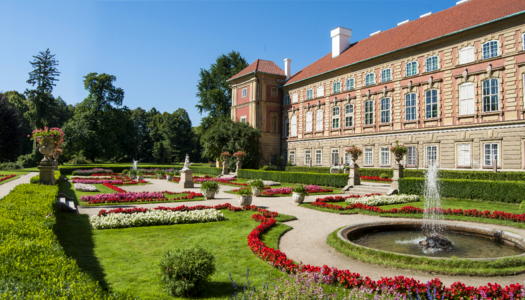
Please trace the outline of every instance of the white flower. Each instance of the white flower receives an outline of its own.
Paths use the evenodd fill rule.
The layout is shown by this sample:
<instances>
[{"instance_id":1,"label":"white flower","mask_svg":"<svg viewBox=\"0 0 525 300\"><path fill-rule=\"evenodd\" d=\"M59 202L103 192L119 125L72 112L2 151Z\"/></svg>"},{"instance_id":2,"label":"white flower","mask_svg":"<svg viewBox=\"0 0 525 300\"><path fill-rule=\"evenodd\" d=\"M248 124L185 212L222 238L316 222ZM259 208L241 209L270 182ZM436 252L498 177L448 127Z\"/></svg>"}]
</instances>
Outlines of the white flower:
<instances>
[{"instance_id":1,"label":"white flower","mask_svg":"<svg viewBox=\"0 0 525 300\"><path fill-rule=\"evenodd\" d=\"M75 183L74 185L74 189L78 191L91 192L97 192L99 191L95 186L91 184Z\"/></svg>"},{"instance_id":2,"label":"white flower","mask_svg":"<svg viewBox=\"0 0 525 300\"><path fill-rule=\"evenodd\" d=\"M416 202L420 200L419 196L415 195L406 195L402 194L400 195L393 195L389 196L385 195L377 195L365 197L357 198L349 198L344 201L348 204L353 204L360 203L365 205L374 206L384 205L391 204L397 204L401 203Z\"/></svg>"}]
</instances>

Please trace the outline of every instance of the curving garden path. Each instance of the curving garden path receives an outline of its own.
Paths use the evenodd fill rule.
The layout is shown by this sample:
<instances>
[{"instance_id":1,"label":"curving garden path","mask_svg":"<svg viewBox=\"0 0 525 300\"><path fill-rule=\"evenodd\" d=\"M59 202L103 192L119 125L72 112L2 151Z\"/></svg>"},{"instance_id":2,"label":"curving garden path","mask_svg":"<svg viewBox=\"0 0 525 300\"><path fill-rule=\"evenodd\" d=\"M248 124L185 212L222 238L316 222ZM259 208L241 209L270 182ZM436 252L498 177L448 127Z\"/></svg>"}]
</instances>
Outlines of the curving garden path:
<instances>
[{"instance_id":1,"label":"curving garden path","mask_svg":"<svg viewBox=\"0 0 525 300\"><path fill-rule=\"evenodd\" d=\"M31 178L37 175L37 173L31 172L25 175L22 175L18 178L2 184L0 186L0 199L9 194L11 190L13 190L16 186L20 184L29 183Z\"/></svg>"},{"instance_id":2,"label":"curving garden path","mask_svg":"<svg viewBox=\"0 0 525 300\"><path fill-rule=\"evenodd\" d=\"M525 279L525 274L502 277L476 277L433 275L419 273L414 271L394 269L363 263L349 258L337 252L326 244L326 238L332 232L341 227L358 223L378 221L382 217L358 214L350 215L344 215L333 213L329 213L297 206L293 204L290 197L254 197L252 204L285 214L296 216L298 220L287 222L293 229L284 234L280 240L279 249L295 261L318 266L326 265L340 269L347 269L376 280L382 277L393 277L401 275L414 278L423 282L438 277L447 285L459 281L472 286L480 286L496 282L504 286L515 283L523 283ZM221 192L216 195L216 199L206 201L135 205L136 206L153 208L158 206L203 205L213 205L225 203L237 204L236 195ZM139 186L127 186L121 187L128 191L167 191L178 192L191 189L182 189L175 183L168 182L165 180L147 179L154 184ZM109 209L119 207L133 207L130 205L113 205L113 206L79 207L79 212L84 214L95 215L102 209ZM489 227L511 231L525 236L525 230L512 227L475 223L478 227ZM235 189L235 187L221 186L222 191ZM317 196L310 196L305 201L314 201ZM452 223L473 224L468 222L446 221ZM5 188L0 185L0 198ZM12 182L22 183L22 177ZM200 185L196 184L194 190L200 190Z\"/></svg>"}]
</instances>

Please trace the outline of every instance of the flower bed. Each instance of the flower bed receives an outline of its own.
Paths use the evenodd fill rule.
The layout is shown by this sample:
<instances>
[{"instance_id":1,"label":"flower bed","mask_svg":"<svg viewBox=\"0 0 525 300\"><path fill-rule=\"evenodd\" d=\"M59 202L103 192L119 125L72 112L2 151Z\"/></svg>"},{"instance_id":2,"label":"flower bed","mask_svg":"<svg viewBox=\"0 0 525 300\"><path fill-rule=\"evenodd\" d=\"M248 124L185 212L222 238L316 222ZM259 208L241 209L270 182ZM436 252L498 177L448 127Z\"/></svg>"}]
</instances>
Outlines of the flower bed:
<instances>
[{"instance_id":1,"label":"flower bed","mask_svg":"<svg viewBox=\"0 0 525 300\"><path fill-rule=\"evenodd\" d=\"M292 194L292 191L293 192L291 187L285 187L281 188L273 188L267 189L261 193L263 194L262 195L268 196L279 195ZM310 193L322 193L333 192L333 190L331 189L324 189L316 185L311 185L305 187L309 194Z\"/></svg>"},{"instance_id":2,"label":"flower bed","mask_svg":"<svg viewBox=\"0 0 525 300\"><path fill-rule=\"evenodd\" d=\"M190 223L197 223L219 221L225 220L223 213L214 209L203 209L205 210L185 211L157 210L142 212L130 213L116 213L103 216L94 216L90 217L91 226L95 229L99 229L120 228L159 225L166 225Z\"/></svg>"},{"instance_id":3,"label":"flower bed","mask_svg":"<svg viewBox=\"0 0 525 300\"><path fill-rule=\"evenodd\" d=\"M392 182L392 179L388 178L383 178L376 176L361 176L361 175L359 176L361 180L370 181L388 182Z\"/></svg>"},{"instance_id":4,"label":"flower bed","mask_svg":"<svg viewBox=\"0 0 525 300\"><path fill-rule=\"evenodd\" d=\"M126 191L118 187L108 183L103 183L103 185L117 192L118 193L126 193Z\"/></svg>"},{"instance_id":5,"label":"flower bed","mask_svg":"<svg viewBox=\"0 0 525 300\"><path fill-rule=\"evenodd\" d=\"M359 203L366 205L375 206L392 204L396 204L421 201L420 200L419 196L415 195L389 195L391 196L383 195L375 195L371 196L355 198L354 197L346 199L346 203L350 204L354 204Z\"/></svg>"},{"instance_id":6,"label":"flower bed","mask_svg":"<svg viewBox=\"0 0 525 300\"><path fill-rule=\"evenodd\" d=\"M194 182L198 183L201 182L211 181L215 181L223 183L227 183L237 180L234 178L196 178L195 177Z\"/></svg>"},{"instance_id":7,"label":"flower bed","mask_svg":"<svg viewBox=\"0 0 525 300\"><path fill-rule=\"evenodd\" d=\"M187 196L177 197L176 197L170 200L190 200L199 197L203 197L205 196L201 193L191 191L187 191L179 192L180 193L174 192L164 191L164 193L169 195L184 194L188 194Z\"/></svg>"},{"instance_id":8,"label":"flower bed","mask_svg":"<svg viewBox=\"0 0 525 300\"><path fill-rule=\"evenodd\" d=\"M101 203L109 203L132 202L140 202L163 201L167 201L167 199L163 193L155 192L117 192L119 193L109 194L87 195L81 197L80 202L88 202L88 204Z\"/></svg>"},{"instance_id":9,"label":"flower bed","mask_svg":"<svg viewBox=\"0 0 525 300\"><path fill-rule=\"evenodd\" d=\"M165 207L161 206L154 208L154 210L177 211L188 211L208 209L214 209L218 210L223 209L232 209L233 207L231 204L228 203L224 204L220 204L213 206L206 206L202 205L192 206L187 206L183 205L175 207ZM130 214L140 212L144 212L151 211L151 209L145 208L136 207L128 209L121 208L113 209L108 211L104 210L99 210L98 216L105 216L109 214L115 214L119 213L126 214ZM231 211L236 211L235 209Z\"/></svg>"},{"instance_id":10,"label":"flower bed","mask_svg":"<svg viewBox=\"0 0 525 300\"><path fill-rule=\"evenodd\" d=\"M74 185L74 189L78 191L89 192L98 192L99 190L93 185L89 184L75 183Z\"/></svg>"},{"instance_id":11,"label":"flower bed","mask_svg":"<svg viewBox=\"0 0 525 300\"><path fill-rule=\"evenodd\" d=\"M103 173L113 173L113 170L109 169L98 168L95 168L91 169L78 169L72 172L72 175L89 175Z\"/></svg>"},{"instance_id":12,"label":"flower bed","mask_svg":"<svg viewBox=\"0 0 525 300\"><path fill-rule=\"evenodd\" d=\"M102 184L106 183L113 184L123 184L123 181L121 180L114 180L110 179L98 180L80 179L75 179L71 181L74 183L93 184Z\"/></svg>"},{"instance_id":13,"label":"flower bed","mask_svg":"<svg viewBox=\"0 0 525 300\"><path fill-rule=\"evenodd\" d=\"M340 270L336 268L331 268L325 265L321 267L308 265L299 265L288 259L285 253L267 246L261 241L261 235L276 225L276 220L270 215L267 216L255 214L251 219L262 222L248 235L248 245L254 254L263 260L269 262L272 266L289 273L322 273L326 284L340 285L348 289L359 288L365 288L373 290L378 290L385 287L394 291L408 296L407 299L476 299L480 298L487 299L521 299L524 286L520 284L513 284L503 287L496 283L478 287L467 286L460 282L456 282L449 287L445 287L439 278L432 279L426 283L422 283L418 280L412 278L401 276L397 276L393 278L383 277L379 280L372 280L371 278L362 276L358 273L353 273L349 270Z\"/></svg>"},{"instance_id":14,"label":"flower bed","mask_svg":"<svg viewBox=\"0 0 525 300\"><path fill-rule=\"evenodd\" d=\"M1 176L6 176L4 177L0 177L0 182L10 179L16 176L15 174L12 174L8 175L0 175Z\"/></svg>"}]
</instances>

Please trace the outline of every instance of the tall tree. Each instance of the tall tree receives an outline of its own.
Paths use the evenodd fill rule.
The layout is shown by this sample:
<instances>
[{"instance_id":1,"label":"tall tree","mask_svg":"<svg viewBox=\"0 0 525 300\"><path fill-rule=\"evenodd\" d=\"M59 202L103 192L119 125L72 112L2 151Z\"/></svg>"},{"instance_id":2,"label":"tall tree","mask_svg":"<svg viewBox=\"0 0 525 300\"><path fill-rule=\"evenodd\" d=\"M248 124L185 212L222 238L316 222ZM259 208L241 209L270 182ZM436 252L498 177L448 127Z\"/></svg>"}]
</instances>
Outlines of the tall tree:
<instances>
[{"instance_id":1,"label":"tall tree","mask_svg":"<svg viewBox=\"0 0 525 300\"><path fill-rule=\"evenodd\" d=\"M190 154L193 149L193 141L192 134L193 136L191 121L188 114L185 109L179 108L165 119L162 129L162 133L164 137L164 146L167 151L167 156L171 162L179 161L183 161L186 154Z\"/></svg>"},{"instance_id":2,"label":"tall tree","mask_svg":"<svg viewBox=\"0 0 525 300\"><path fill-rule=\"evenodd\" d=\"M135 133L135 152L134 159L140 160L142 162L152 161L152 152L154 144L152 138L150 134L150 129L149 125L152 120L151 114L139 107L132 111L131 118L133 122Z\"/></svg>"},{"instance_id":3,"label":"tall tree","mask_svg":"<svg viewBox=\"0 0 525 300\"><path fill-rule=\"evenodd\" d=\"M15 161L18 154L21 137L21 131L20 133L21 124L17 110L13 107L10 106L7 96L0 93L0 162L11 161Z\"/></svg>"},{"instance_id":4,"label":"tall tree","mask_svg":"<svg viewBox=\"0 0 525 300\"><path fill-rule=\"evenodd\" d=\"M231 90L227 80L248 66L246 60L241 56L239 52L232 51L226 55L223 54L217 58L216 62L212 64L209 70L201 69L199 74L200 78L197 85L198 89L197 95L199 100L196 106L200 114L207 113L201 120L201 124L205 129L218 119L230 117L231 97L232 99Z\"/></svg>"},{"instance_id":5,"label":"tall tree","mask_svg":"<svg viewBox=\"0 0 525 300\"><path fill-rule=\"evenodd\" d=\"M30 116L30 103L23 94L16 91L8 91L3 94L9 99L9 105L13 108L17 110L19 118L21 122L20 134L22 138L20 146L18 151L18 155L22 155L32 153L33 149L33 142L29 138L25 138L26 136L31 134L32 130Z\"/></svg>"},{"instance_id":6,"label":"tall tree","mask_svg":"<svg viewBox=\"0 0 525 300\"><path fill-rule=\"evenodd\" d=\"M35 128L40 128L50 124L50 120L56 104L52 94L53 87L56 86L55 82L58 81L58 77L60 73L57 69L58 62L55 58L55 55L51 54L48 47L47 51L41 52L37 56L33 56L34 60L30 63L33 69L29 74L29 78L26 82L35 88L33 89L26 89L25 93L31 104L31 108L30 113L32 121L32 126Z\"/></svg>"}]
</instances>

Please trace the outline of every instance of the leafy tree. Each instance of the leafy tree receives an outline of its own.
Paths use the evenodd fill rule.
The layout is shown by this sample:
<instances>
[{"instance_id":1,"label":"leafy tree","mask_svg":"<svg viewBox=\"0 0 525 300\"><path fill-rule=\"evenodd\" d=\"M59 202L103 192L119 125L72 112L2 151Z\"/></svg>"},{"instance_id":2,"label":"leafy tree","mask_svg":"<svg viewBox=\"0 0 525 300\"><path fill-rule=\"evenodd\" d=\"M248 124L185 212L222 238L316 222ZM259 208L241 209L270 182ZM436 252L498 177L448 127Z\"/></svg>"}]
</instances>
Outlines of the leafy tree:
<instances>
[{"instance_id":1,"label":"leafy tree","mask_svg":"<svg viewBox=\"0 0 525 300\"><path fill-rule=\"evenodd\" d=\"M240 122L235 122L229 119L221 119L216 122L202 135L201 142L204 149L203 156L214 159L219 158L220 153L227 151L232 154L237 151L243 151L247 154L243 160L243 166L251 168L256 168L258 164L260 149L258 140L261 135L260 130L252 127L249 124ZM231 162L233 162L233 157Z\"/></svg>"},{"instance_id":2,"label":"leafy tree","mask_svg":"<svg viewBox=\"0 0 525 300\"><path fill-rule=\"evenodd\" d=\"M21 124L17 110L13 107L10 106L8 97L0 93L0 162L11 161L15 161L18 154L21 138L21 131L20 133Z\"/></svg>"},{"instance_id":3,"label":"leafy tree","mask_svg":"<svg viewBox=\"0 0 525 300\"><path fill-rule=\"evenodd\" d=\"M153 157L152 154L154 143L150 134L151 130L149 124L151 123L154 116L139 107L132 111L131 118L133 122L134 129L135 133L134 142L136 146L135 151L134 157L138 160L144 162L151 161ZM156 115L156 109L155 112Z\"/></svg>"},{"instance_id":4,"label":"leafy tree","mask_svg":"<svg viewBox=\"0 0 525 300\"><path fill-rule=\"evenodd\" d=\"M34 60L30 63L33 69L29 74L29 78L26 83L33 85L34 89L26 89L25 93L31 104L30 114L31 118L31 124L33 128L41 128L47 125L50 125L50 120L56 104L52 94L53 87L56 86L55 81L58 81L58 77L60 73L57 69L58 62L48 48L45 52L40 52L38 56L33 56Z\"/></svg>"},{"instance_id":5,"label":"leafy tree","mask_svg":"<svg viewBox=\"0 0 525 300\"><path fill-rule=\"evenodd\" d=\"M74 106L70 104L66 104L64 100L59 96L55 99L54 111L52 115L52 117L50 121L51 122L50 126L53 127L57 127L61 128L67 121L73 117L75 108Z\"/></svg>"},{"instance_id":6,"label":"leafy tree","mask_svg":"<svg viewBox=\"0 0 525 300\"><path fill-rule=\"evenodd\" d=\"M231 97L232 99L231 90L227 80L248 66L246 60L241 56L239 52L232 51L226 55L223 54L217 58L216 62L212 64L209 70L201 69L199 74L200 78L197 85L198 89L197 95L199 100L196 106L200 114L207 113L207 116L203 117L200 124L206 129L217 120L230 117Z\"/></svg>"},{"instance_id":7,"label":"leafy tree","mask_svg":"<svg viewBox=\"0 0 525 300\"><path fill-rule=\"evenodd\" d=\"M29 113L30 109L30 103L23 94L16 91L8 91L3 94L8 98L10 107L16 109L19 118L21 123L20 131L21 141L20 146L18 150L18 155L20 155L32 153L33 149L33 142L29 138L25 138L26 136L31 134L32 132L31 122Z\"/></svg>"},{"instance_id":8,"label":"leafy tree","mask_svg":"<svg viewBox=\"0 0 525 300\"><path fill-rule=\"evenodd\" d=\"M186 154L190 154L193 149L193 136L191 121L185 109L179 108L165 119L162 129L162 133L164 137L164 146L167 151L167 156L170 160L170 162L179 161L183 161Z\"/></svg>"}]
</instances>

